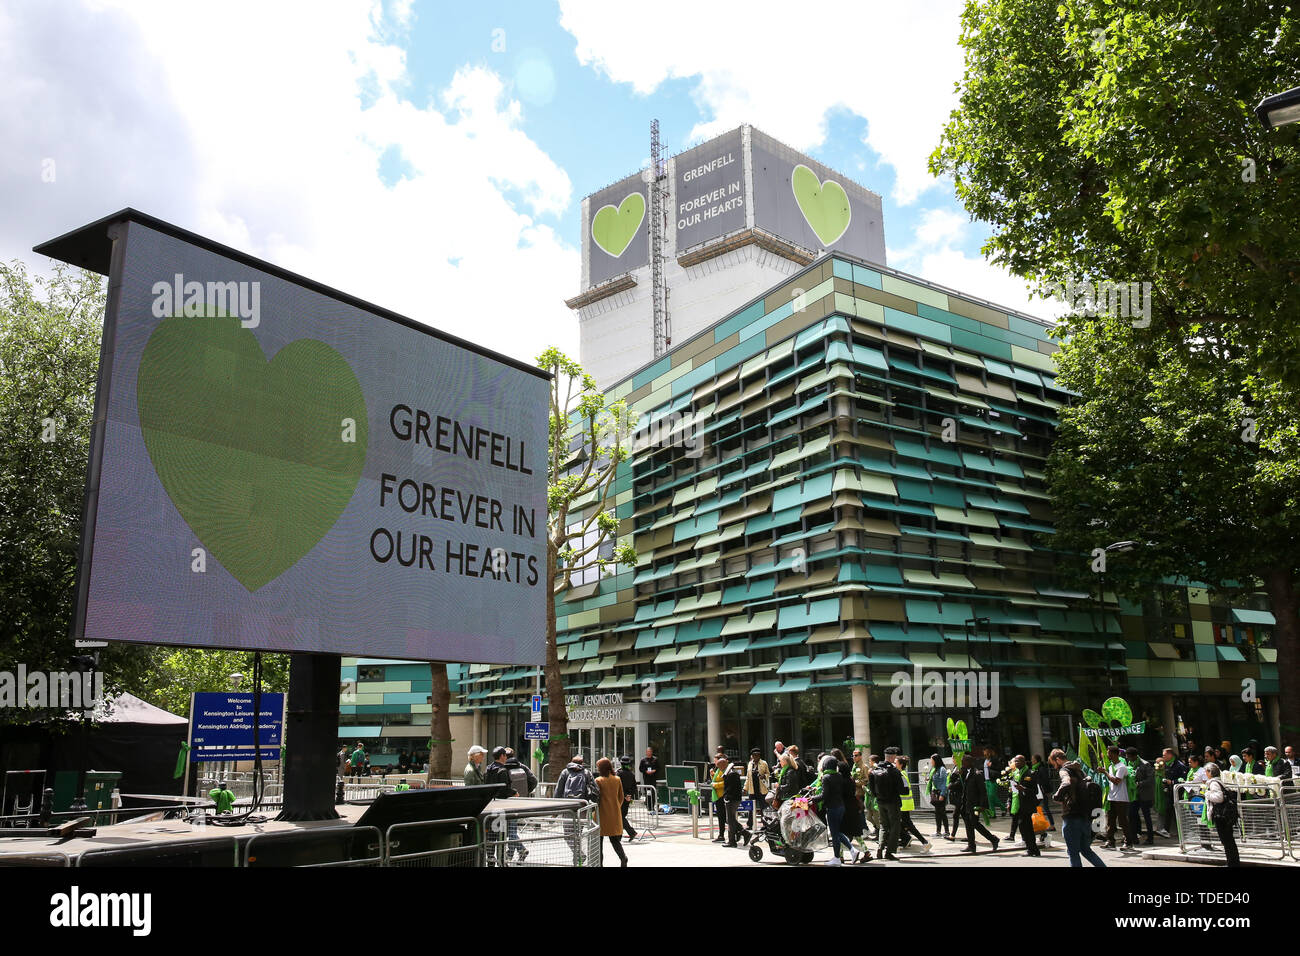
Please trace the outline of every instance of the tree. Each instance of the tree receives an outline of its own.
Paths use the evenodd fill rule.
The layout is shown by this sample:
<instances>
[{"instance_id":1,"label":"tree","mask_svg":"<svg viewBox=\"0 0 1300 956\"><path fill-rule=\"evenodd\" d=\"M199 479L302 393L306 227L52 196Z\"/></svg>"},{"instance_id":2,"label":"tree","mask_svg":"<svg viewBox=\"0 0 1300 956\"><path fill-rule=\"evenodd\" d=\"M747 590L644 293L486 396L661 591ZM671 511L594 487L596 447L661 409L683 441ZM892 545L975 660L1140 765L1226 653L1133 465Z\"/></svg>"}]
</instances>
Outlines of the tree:
<instances>
[{"instance_id":1,"label":"tree","mask_svg":"<svg viewBox=\"0 0 1300 956\"><path fill-rule=\"evenodd\" d=\"M1253 591L1261 581L1273 605L1282 722L1292 734L1300 730L1300 554L1295 545L1300 518L1300 447L1295 424L1296 395L1283 405L1246 396L1253 369L1251 350L1208 338L1192 344L1142 336L1126 322L1114 319L1080 328L1059 353L1061 385L1082 392L1081 400L1061 411L1061 427L1048 461L1048 479L1056 516L1054 547L1086 554L1117 539L1140 542L1138 550L1106 567L1107 581L1135 596L1161 576L1183 575L1228 592ZM1087 576L1088 558L1072 563L1077 579Z\"/></svg>"},{"instance_id":2,"label":"tree","mask_svg":"<svg viewBox=\"0 0 1300 956\"><path fill-rule=\"evenodd\" d=\"M430 757L426 776L427 780L450 778L452 756L450 722L450 691L446 663L431 662L430 666L432 683L431 694L430 738Z\"/></svg>"},{"instance_id":3,"label":"tree","mask_svg":"<svg viewBox=\"0 0 1300 956\"><path fill-rule=\"evenodd\" d=\"M958 104L929 163L933 173L952 175L958 196L972 216L994 227L983 251L1016 275L1044 283L1151 282L1153 327L1179 325L1190 343L1200 332L1229 334L1254 350L1265 377L1300 386L1300 195L1294 184L1300 152L1300 124L1266 132L1251 111L1262 97L1294 86L1300 54L1300 20L1291 7L1266 0L1227 4L1212 0L1147 5L1096 0L968 0L961 37L967 61Z\"/></svg>"},{"instance_id":4,"label":"tree","mask_svg":"<svg viewBox=\"0 0 1300 956\"><path fill-rule=\"evenodd\" d=\"M231 689L231 674L243 674L249 680L240 684L240 690L251 692L254 652L172 647L150 647L148 667L135 679L125 685L124 689L147 702L179 715L189 715L190 696L191 692L225 692ZM289 675L289 655L267 653L262 656L262 692L287 692Z\"/></svg>"},{"instance_id":5,"label":"tree","mask_svg":"<svg viewBox=\"0 0 1300 956\"><path fill-rule=\"evenodd\" d=\"M77 651L71 637L75 583L105 294L100 276L57 264L48 278L30 276L22 263L0 264L0 420L5 423L4 441L0 445L0 670L14 672L20 663L29 670L60 671L74 670ZM107 694L137 684L148 666L149 649L116 643L100 652L97 668L103 675ZM0 722L46 721L62 714L0 708Z\"/></svg>"},{"instance_id":6,"label":"tree","mask_svg":"<svg viewBox=\"0 0 1300 956\"><path fill-rule=\"evenodd\" d=\"M1300 730L1296 584L1296 523L1297 425L1300 389L1300 198L1293 180L1300 152L1300 125L1266 132L1251 113L1255 101L1293 85L1300 54L1300 21L1287 6L1259 0L1228 6L1209 0L1143 5L1087 0L970 0L962 17L966 67L958 105L929 164L933 173L951 175L967 211L994 227L983 251L1016 275L1059 288L1073 284L1060 383L1084 393L1080 405L1066 413L1050 471L1063 543L1088 550L1125 537L1146 541L1140 564L1149 574L1184 573L1218 586L1259 576L1274 603L1283 724ZM1149 283L1144 310L1114 295L1101 307L1100 284ZM1249 418L1256 442L1241 440Z\"/></svg>"},{"instance_id":7,"label":"tree","mask_svg":"<svg viewBox=\"0 0 1300 956\"><path fill-rule=\"evenodd\" d=\"M627 458L627 410L625 402L608 403L591 376L577 363L553 347L538 356L537 365L551 374L548 450L548 508L546 574L546 655L545 678L550 734L548 761L554 780L569 761L571 749L567 733L567 712L563 679L559 667L556 626L556 598L572 587L574 576L593 570L599 574L612 565L635 566L637 554L628 542L612 547L618 523L610 506L617 467Z\"/></svg>"}]
</instances>

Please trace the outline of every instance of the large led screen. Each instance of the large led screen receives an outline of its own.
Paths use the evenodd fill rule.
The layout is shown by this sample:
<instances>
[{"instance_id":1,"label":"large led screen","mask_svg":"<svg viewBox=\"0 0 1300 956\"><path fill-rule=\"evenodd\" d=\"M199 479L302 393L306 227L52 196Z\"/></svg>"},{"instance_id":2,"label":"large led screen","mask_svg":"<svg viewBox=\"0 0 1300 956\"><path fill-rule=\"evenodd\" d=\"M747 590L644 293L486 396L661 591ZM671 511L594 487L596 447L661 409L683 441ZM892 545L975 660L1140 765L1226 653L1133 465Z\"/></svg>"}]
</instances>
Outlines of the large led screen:
<instances>
[{"instance_id":1,"label":"large led screen","mask_svg":"<svg viewBox=\"0 0 1300 956\"><path fill-rule=\"evenodd\" d=\"M119 228L105 333L105 382L101 382L88 518L89 540L83 542L78 622L84 639L436 660L538 664L544 657L547 380L539 375L256 261L132 221ZM430 296L430 320L437 321L437 297Z\"/></svg>"}]
</instances>

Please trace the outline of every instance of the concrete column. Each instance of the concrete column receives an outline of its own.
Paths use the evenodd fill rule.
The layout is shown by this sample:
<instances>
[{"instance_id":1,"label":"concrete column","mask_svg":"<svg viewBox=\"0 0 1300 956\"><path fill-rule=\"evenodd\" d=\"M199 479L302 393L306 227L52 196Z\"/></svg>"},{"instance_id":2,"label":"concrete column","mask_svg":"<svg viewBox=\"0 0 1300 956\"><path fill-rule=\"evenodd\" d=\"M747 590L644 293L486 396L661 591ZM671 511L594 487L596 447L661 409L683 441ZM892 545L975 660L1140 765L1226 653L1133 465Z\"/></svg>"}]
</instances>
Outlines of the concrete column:
<instances>
[{"instance_id":1,"label":"concrete column","mask_svg":"<svg viewBox=\"0 0 1300 956\"><path fill-rule=\"evenodd\" d=\"M1048 752L1042 732L1042 720L1039 688L1024 688L1028 750L1024 756L1032 760L1033 754L1040 754L1046 757ZM1024 660L1034 660L1033 646L1028 644L1017 644L1019 656Z\"/></svg>"},{"instance_id":2,"label":"concrete column","mask_svg":"<svg viewBox=\"0 0 1300 956\"><path fill-rule=\"evenodd\" d=\"M706 714L707 732L706 749L708 754L711 758L715 748L723 742L722 738L720 696L712 695L706 697Z\"/></svg>"},{"instance_id":3,"label":"concrete column","mask_svg":"<svg viewBox=\"0 0 1300 956\"><path fill-rule=\"evenodd\" d=\"M473 712L473 739L470 743L482 746L488 746L484 741L486 734L486 712L481 708L476 708Z\"/></svg>"},{"instance_id":4,"label":"concrete column","mask_svg":"<svg viewBox=\"0 0 1300 956\"><path fill-rule=\"evenodd\" d=\"M855 745L869 749L871 732L869 710L869 700L868 687L864 685L851 685L851 699L853 735ZM865 642L862 638L848 641L849 654L864 653ZM866 666L861 664L852 666L850 674L855 678L866 677Z\"/></svg>"},{"instance_id":5,"label":"concrete column","mask_svg":"<svg viewBox=\"0 0 1300 956\"><path fill-rule=\"evenodd\" d=\"M1177 721L1172 694L1164 694L1161 698L1162 718L1165 728L1164 742L1166 746L1174 747L1177 751Z\"/></svg>"},{"instance_id":6,"label":"concrete column","mask_svg":"<svg viewBox=\"0 0 1300 956\"><path fill-rule=\"evenodd\" d=\"M855 744L864 748L870 745L871 732L868 702L868 687L864 685L851 685L852 718L853 734Z\"/></svg>"},{"instance_id":7,"label":"concrete column","mask_svg":"<svg viewBox=\"0 0 1300 956\"><path fill-rule=\"evenodd\" d=\"M1279 748L1279 755L1283 754L1287 741L1282 740L1280 720L1279 696L1271 695L1264 698L1266 718L1270 733L1271 739L1265 742L1265 746L1273 745Z\"/></svg>"},{"instance_id":8,"label":"concrete column","mask_svg":"<svg viewBox=\"0 0 1300 956\"><path fill-rule=\"evenodd\" d=\"M1031 760L1034 754L1046 756L1047 752L1044 748L1044 739L1042 735L1042 725L1039 688L1024 688L1028 747L1025 756Z\"/></svg>"}]
</instances>

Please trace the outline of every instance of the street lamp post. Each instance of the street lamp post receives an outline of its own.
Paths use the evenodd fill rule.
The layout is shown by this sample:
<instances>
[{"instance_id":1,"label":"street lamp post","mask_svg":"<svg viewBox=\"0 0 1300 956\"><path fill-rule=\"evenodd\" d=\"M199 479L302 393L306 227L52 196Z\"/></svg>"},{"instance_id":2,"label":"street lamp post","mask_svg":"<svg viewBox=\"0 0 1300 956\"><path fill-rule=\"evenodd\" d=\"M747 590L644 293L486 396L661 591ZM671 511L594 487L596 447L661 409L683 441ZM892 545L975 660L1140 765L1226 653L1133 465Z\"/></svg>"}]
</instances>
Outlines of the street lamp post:
<instances>
[{"instance_id":1,"label":"street lamp post","mask_svg":"<svg viewBox=\"0 0 1300 956\"><path fill-rule=\"evenodd\" d=\"M984 617L973 617L965 620L963 625L965 637L967 662L967 667L972 669L969 644L971 628L974 627L978 638L978 629L981 625L985 627L988 640L989 654L988 660L991 666L992 651L991 630L991 619ZM972 706L970 709L972 713L972 727L974 727L979 708Z\"/></svg>"},{"instance_id":2,"label":"street lamp post","mask_svg":"<svg viewBox=\"0 0 1300 956\"><path fill-rule=\"evenodd\" d=\"M87 809L85 795L88 755L89 719L90 711L82 709L79 730L80 757L74 797L69 810L74 813L82 813ZM91 680L83 682L83 686L93 686L93 674L97 661L96 656L82 655L75 659L78 669L91 675ZM83 705L89 703L83 700Z\"/></svg>"},{"instance_id":3,"label":"street lamp post","mask_svg":"<svg viewBox=\"0 0 1300 956\"><path fill-rule=\"evenodd\" d=\"M1099 574L1099 616L1101 623L1101 637L1104 647L1108 690L1113 691L1113 674L1110 664L1110 654L1108 632L1105 626L1105 616L1106 608L1104 586L1105 561L1103 560ZM1110 544L1103 549L1106 554L1113 553L1123 553L1133 550L1137 545L1136 541L1127 540Z\"/></svg>"},{"instance_id":4,"label":"street lamp post","mask_svg":"<svg viewBox=\"0 0 1300 956\"><path fill-rule=\"evenodd\" d=\"M1266 130L1300 121L1300 86L1289 90L1269 96L1262 100L1255 109L1254 113Z\"/></svg>"}]
</instances>

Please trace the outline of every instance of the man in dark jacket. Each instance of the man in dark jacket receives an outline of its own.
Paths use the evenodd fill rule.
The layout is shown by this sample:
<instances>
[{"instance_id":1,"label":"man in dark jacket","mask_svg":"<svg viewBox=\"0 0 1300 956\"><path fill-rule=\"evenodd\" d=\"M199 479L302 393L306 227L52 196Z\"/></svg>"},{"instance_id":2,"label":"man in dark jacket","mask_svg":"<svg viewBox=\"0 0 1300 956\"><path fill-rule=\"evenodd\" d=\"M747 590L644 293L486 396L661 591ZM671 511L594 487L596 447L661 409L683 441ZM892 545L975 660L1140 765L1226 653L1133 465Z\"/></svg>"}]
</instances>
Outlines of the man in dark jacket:
<instances>
[{"instance_id":1,"label":"man in dark jacket","mask_svg":"<svg viewBox=\"0 0 1300 956\"><path fill-rule=\"evenodd\" d=\"M901 799L904 788L904 780L893 760L900 752L898 747L890 747L885 750L885 759L870 771L867 785L878 806L881 818L881 843L878 854L880 858L897 861L896 851L898 847L901 829Z\"/></svg>"},{"instance_id":2,"label":"man in dark jacket","mask_svg":"<svg viewBox=\"0 0 1300 956\"><path fill-rule=\"evenodd\" d=\"M487 768L484 774L484 783L490 785L503 785L509 789L504 797L527 796L537 789L537 780L529 769L521 765L517 759L510 755L507 748L498 745L492 752L493 761ZM528 851L518 838L518 824L513 820L507 820L507 837L508 843L505 854L507 862L517 852L520 863L527 857Z\"/></svg>"},{"instance_id":3,"label":"man in dark jacket","mask_svg":"<svg viewBox=\"0 0 1300 956\"><path fill-rule=\"evenodd\" d=\"M599 793L591 772L585 768L582 755L575 755L557 778L554 793L555 798L580 799L592 803L598 802ZM574 867L582 866L586 857L582 851L580 829L581 824L572 817L565 817L564 822L565 838L571 849Z\"/></svg>"},{"instance_id":4,"label":"man in dark jacket","mask_svg":"<svg viewBox=\"0 0 1300 956\"><path fill-rule=\"evenodd\" d=\"M1155 778L1153 765L1141 757L1136 747L1128 747L1125 753L1133 770L1132 790L1129 811L1134 833L1140 838L1142 817L1145 817L1147 829L1146 845L1154 845L1154 829L1152 825L1151 810L1154 799Z\"/></svg>"},{"instance_id":5,"label":"man in dark jacket","mask_svg":"<svg viewBox=\"0 0 1300 956\"><path fill-rule=\"evenodd\" d=\"M1174 799L1174 787L1185 780L1188 772L1187 766L1172 747L1166 747L1163 752L1164 767L1159 785L1163 788L1164 798L1161 815L1161 826L1157 833L1163 837L1169 837L1174 826L1176 807Z\"/></svg>"},{"instance_id":6,"label":"man in dark jacket","mask_svg":"<svg viewBox=\"0 0 1300 956\"><path fill-rule=\"evenodd\" d=\"M630 755L619 757L620 767L617 773L623 788L624 800L622 807L622 825L630 843L637 838L637 832L630 822L628 816L632 801L637 793L637 786L634 774L632 770L632 759Z\"/></svg>"},{"instance_id":7,"label":"man in dark jacket","mask_svg":"<svg viewBox=\"0 0 1300 956\"><path fill-rule=\"evenodd\" d=\"M731 763L725 754L718 758L717 766L720 771L723 788L721 801L724 809L724 822L730 835L725 844L732 848L737 847L737 836L742 837L745 845L749 844L751 836L750 830L740 828L737 814L743 795L743 781L737 765Z\"/></svg>"},{"instance_id":8,"label":"man in dark jacket","mask_svg":"<svg viewBox=\"0 0 1300 956\"><path fill-rule=\"evenodd\" d=\"M1264 759L1261 765L1261 772L1267 776L1280 778L1283 782L1282 787L1287 788L1294 787L1293 776L1293 769L1290 763L1281 757L1277 747L1269 746L1264 749Z\"/></svg>"},{"instance_id":9,"label":"man in dark jacket","mask_svg":"<svg viewBox=\"0 0 1300 956\"><path fill-rule=\"evenodd\" d=\"M497 747L492 752L493 761L484 771L484 784L507 785L512 791L504 796L529 796L537 789L537 781L530 769L520 763L518 759L509 755L507 748Z\"/></svg>"},{"instance_id":10,"label":"man in dark jacket","mask_svg":"<svg viewBox=\"0 0 1300 956\"><path fill-rule=\"evenodd\" d=\"M1081 857L1088 859L1095 867L1105 867L1104 863L1091 847L1093 834L1090 814L1079 802L1082 779L1082 765L1077 761L1067 763L1064 751L1055 748L1049 755L1049 762L1058 774L1058 785L1053 798L1062 804L1063 832L1071 867L1082 867Z\"/></svg>"},{"instance_id":11,"label":"man in dark jacket","mask_svg":"<svg viewBox=\"0 0 1300 956\"><path fill-rule=\"evenodd\" d=\"M653 809L653 805L658 797L657 790L660 772L660 763L658 758L651 747L647 747L644 756L639 765L639 770L642 775L644 785L652 788L655 792L647 794L647 809Z\"/></svg>"},{"instance_id":12,"label":"man in dark jacket","mask_svg":"<svg viewBox=\"0 0 1300 956\"><path fill-rule=\"evenodd\" d=\"M960 812L965 825L967 846L962 852L969 853L977 852L974 834L978 833L990 841L993 851L997 850L1000 840L987 829L979 818L982 811L986 809L988 800L983 767L976 767L974 758L970 753L963 754L959 782L959 789L961 797Z\"/></svg>"}]
</instances>

